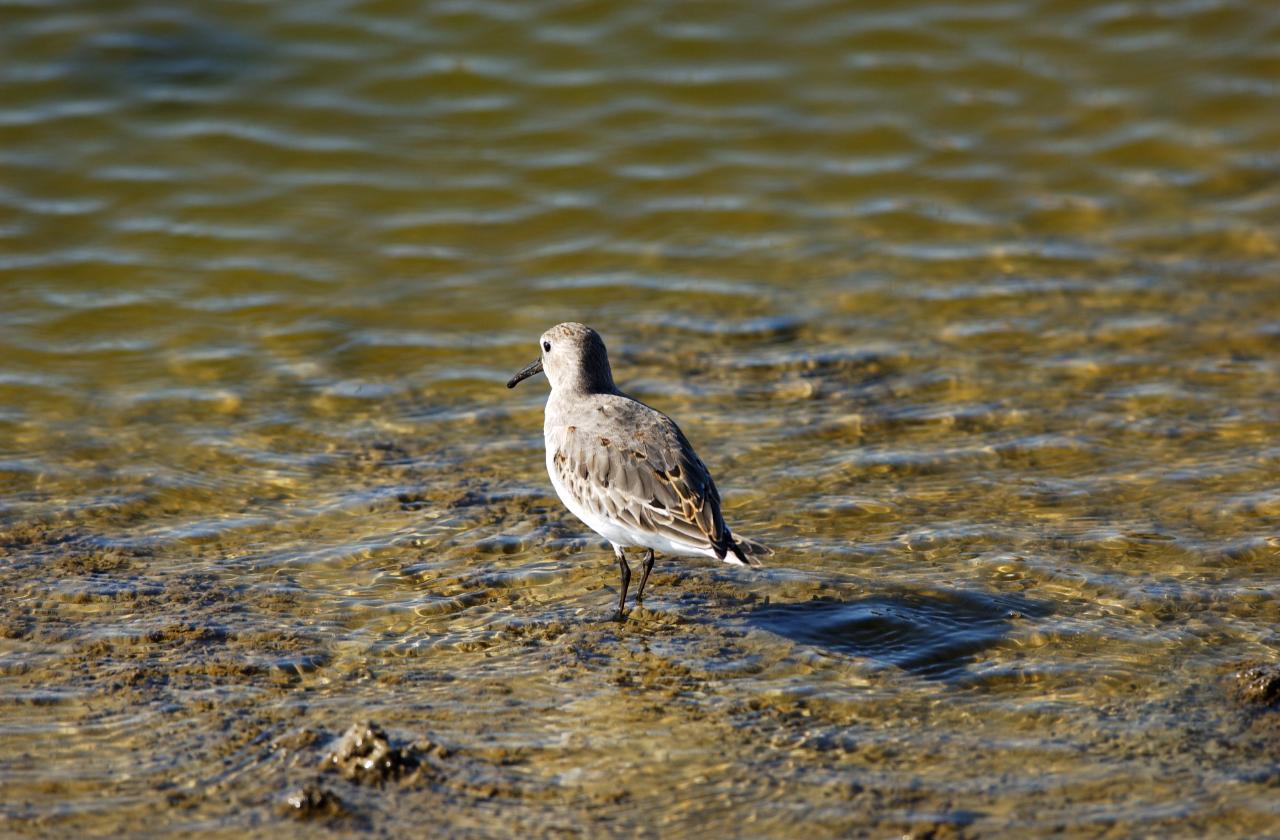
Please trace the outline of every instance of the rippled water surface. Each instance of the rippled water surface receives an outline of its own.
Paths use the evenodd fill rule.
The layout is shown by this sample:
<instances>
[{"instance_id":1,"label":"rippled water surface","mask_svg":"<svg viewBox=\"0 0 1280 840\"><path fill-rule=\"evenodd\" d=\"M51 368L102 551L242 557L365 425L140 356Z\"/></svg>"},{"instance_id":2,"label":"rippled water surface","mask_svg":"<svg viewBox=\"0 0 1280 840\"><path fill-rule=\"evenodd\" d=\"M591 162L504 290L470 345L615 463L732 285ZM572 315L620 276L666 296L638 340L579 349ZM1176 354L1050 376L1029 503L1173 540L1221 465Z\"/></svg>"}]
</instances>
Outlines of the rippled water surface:
<instances>
[{"instance_id":1,"label":"rippled water surface","mask_svg":"<svg viewBox=\"0 0 1280 840\"><path fill-rule=\"evenodd\" d=\"M0 833L55 835L336 833L632 836L1256 836L1280 834L1280 723L1242 708L1226 689L1239 662L1280 659L1280 4L1247 1L699 4L557 2L97 3L0 1ZM644 608L610 624L618 573L608 550L557 503L542 466L542 378L504 389L548 325L584 320L603 332L623 388L677 418L717 476L731 526L778 549L762 571L660 558ZM320 770L331 739L360 719L376 720L396 744L433 745L430 772L372 787ZM346 815L295 823L286 797L309 784L341 799Z\"/></svg>"}]
</instances>

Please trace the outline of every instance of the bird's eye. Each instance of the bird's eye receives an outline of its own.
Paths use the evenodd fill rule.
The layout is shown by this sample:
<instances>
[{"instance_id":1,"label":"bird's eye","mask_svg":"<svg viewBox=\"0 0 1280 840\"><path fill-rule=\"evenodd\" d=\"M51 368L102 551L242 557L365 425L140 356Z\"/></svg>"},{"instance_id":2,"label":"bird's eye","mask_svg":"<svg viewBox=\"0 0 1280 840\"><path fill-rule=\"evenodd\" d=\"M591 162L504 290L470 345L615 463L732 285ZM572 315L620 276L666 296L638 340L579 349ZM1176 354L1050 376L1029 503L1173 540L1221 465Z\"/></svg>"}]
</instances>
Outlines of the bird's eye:
<instances>
[{"instance_id":1,"label":"bird's eye","mask_svg":"<svg viewBox=\"0 0 1280 840\"><path fill-rule=\"evenodd\" d=\"M548 353L551 349L551 345L549 341L544 341L542 344L543 350Z\"/></svg>"}]
</instances>

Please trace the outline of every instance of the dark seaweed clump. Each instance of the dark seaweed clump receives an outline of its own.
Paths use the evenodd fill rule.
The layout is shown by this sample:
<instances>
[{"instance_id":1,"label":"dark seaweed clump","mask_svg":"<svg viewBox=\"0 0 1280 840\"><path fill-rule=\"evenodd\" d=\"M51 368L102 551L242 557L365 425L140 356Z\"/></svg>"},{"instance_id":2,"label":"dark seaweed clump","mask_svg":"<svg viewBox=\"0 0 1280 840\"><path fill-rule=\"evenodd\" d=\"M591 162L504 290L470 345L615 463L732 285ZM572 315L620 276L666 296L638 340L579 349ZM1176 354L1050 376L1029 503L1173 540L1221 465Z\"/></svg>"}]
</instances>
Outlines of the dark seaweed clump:
<instances>
[{"instance_id":1,"label":"dark seaweed clump","mask_svg":"<svg viewBox=\"0 0 1280 840\"><path fill-rule=\"evenodd\" d=\"M324 760L326 769L334 769L349 780L365 784L382 784L390 780L397 780L418 770L421 762L412 747L393 747L382 727L370 721L354 723Z\"/></svg>"},{"instance_id":2,"label":"dark seaweed clump","mask_svg":"<svg viewBox=\"0 0 1280 840\"><path fill-rule=\"evenodd\" d=\"M343 802L336 794L318 785L308 784L286 797L283 809L285 813L299 820L326 819L333 819L346 816L348 812Z\"/></svg>"},{"instance_id":3,"label":"dark seaweed clump","mask_svg":"<svg viewBox=\"0 0 1280 840\"><path fill-rule=\"evenodd\" d=\"M1268 663L1257 663L1246 666L1236 673L1235 682L1236 693L1242 701L1254 706L1269 707L1280 703L1280 664Z\"/></svg>"}]
</instances>

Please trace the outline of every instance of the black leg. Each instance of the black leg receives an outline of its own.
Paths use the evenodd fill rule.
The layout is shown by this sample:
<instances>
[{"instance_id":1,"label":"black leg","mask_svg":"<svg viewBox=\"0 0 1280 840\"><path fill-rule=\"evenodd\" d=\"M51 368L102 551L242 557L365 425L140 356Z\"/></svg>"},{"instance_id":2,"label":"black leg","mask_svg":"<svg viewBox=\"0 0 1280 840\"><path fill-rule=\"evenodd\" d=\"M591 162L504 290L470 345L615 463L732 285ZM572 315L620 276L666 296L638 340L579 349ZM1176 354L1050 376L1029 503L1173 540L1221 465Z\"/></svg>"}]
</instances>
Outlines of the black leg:
<instances>
[{"instance_id":1,"label":"black leg","mask_svg":"<svg viewBox=\"0 0 1280 840\"><path fill-rule=\"evenodd\" d=\"M614 550L618 561L621 578L620 593L617 611L615 619L621 621L624 617L625 601L631 576L631 572L622 549L618 546L614 546Z\"/></svg>"},{"instance_id":2,"label":"black leg","mask_svg":"<svg viewBox=\"0 0 1280 840\"><path fill-rule=\"evenodd\" d=\"M641 603L643 598L643 594L647 580L654 564L654 549L648 549L644 558L644 563L638 591L636 597L636 602Z\"/></svg>"}]
</instances>

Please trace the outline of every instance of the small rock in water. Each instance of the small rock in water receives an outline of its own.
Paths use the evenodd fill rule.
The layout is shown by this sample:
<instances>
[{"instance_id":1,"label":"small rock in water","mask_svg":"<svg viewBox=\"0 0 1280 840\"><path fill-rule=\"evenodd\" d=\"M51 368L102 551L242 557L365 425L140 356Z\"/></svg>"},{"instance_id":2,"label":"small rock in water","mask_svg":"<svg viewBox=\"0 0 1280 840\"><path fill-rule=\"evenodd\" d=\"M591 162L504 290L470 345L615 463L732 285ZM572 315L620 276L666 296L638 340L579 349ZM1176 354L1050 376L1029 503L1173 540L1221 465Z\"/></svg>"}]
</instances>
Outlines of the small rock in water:
<instances>
[{"instance_id":1,"label":"small rock in water","mask_svg":"<svg viewBox=\"0 0 1280 840\"><path fill-rule=\"evenodd\" d=\"M325 757L324 764L326 768L334 768L349 780L367 784L379 784L391 779L398 779L416 770L420 763L412 748L393 747L381 727L370 721L353 724L342 737L334 749Z\"/></svg>"},{"instance_id":2,"label":"small rock in water","mask_svg":"<svg viewBox=\"0 0 1280 840\"><path fill-rule=\"evenodd\" d=\"M1244 668L1236 674L1236 687L1239 697L1244 701L1254 705L1269 706L1280 700L1280 664L1264 663L1257 663Z\"/></svg>"},{"instance_id":3,"label":"small rock in water","mask_svg":"<svg viewBox=\"0 0 1280 840\"><path fill-rule=\"evenodd\" d=\"M309 784L292 793L286 798L283 810L290 815L299 820L334 818L346 815L346 809L340 798L331 792L317 785Z\"/></svg>"}]
</instances>

